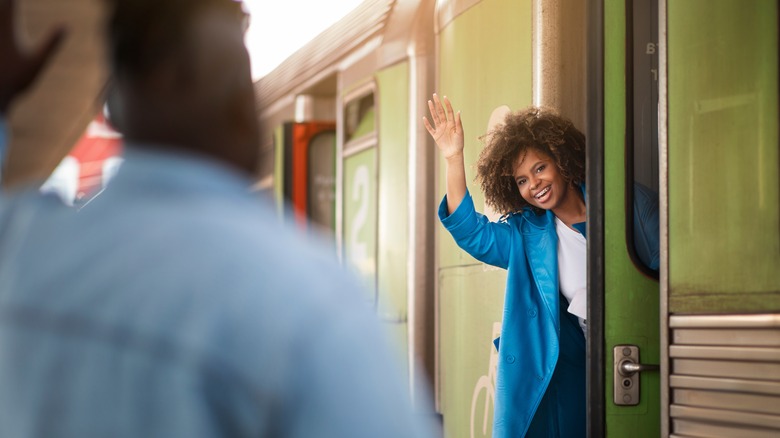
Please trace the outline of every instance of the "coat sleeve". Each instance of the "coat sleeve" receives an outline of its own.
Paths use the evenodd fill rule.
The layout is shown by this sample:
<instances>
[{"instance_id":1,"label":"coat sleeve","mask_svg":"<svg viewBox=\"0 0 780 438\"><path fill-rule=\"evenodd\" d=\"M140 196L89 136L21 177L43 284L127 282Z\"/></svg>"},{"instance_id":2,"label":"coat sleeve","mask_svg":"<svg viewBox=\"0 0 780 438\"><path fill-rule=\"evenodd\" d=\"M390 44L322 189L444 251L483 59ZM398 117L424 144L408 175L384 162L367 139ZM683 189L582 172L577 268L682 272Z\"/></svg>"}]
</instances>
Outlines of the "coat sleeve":
<instances>
[{"instance_id":1,"label":"coat sleeve","mask_svg":"<svg viewBox=\"0 0 780 438\"><path fill-rule=\"evenodd\" d=\"M445 228L449 231L458 245L473 257L485 263L506 269L509 262L511 242L511 226L506 222L492 222L485 216L476 212L472 198L468 191L458 207L452 214L448 214L446 194L439 207L438 214L440 219Z\"/></svg>"}]
</instances>

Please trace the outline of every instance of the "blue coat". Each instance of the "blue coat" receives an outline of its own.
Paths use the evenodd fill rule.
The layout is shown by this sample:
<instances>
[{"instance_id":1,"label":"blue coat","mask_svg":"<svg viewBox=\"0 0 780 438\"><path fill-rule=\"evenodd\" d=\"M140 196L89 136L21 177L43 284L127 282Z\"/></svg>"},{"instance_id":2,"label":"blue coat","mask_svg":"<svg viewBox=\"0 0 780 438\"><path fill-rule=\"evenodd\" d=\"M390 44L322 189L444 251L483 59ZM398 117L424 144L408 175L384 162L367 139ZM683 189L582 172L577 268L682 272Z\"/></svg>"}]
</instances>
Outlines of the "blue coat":
<instances>
[{"instance_id":1,"label":"blue coat","mask_svg":"<svg viewBox=\"0 0 780 438\"><path fill-rule=\"evenodd\" d=\"M455 211L448 216L446 196L440 205L438 215L459 246L480 261L508 270L500 343L496 340L499 356L495 394L494 437L585 437L586 420L585 377L585 341L575 316L568 313L565 306L560 305L561 296L559 291L557 249L558 240L552 211L539 215L528 209L510 215L498 222L491 222L476 210L469 192ZM636 248L640 258L651 268L657 269L659 256L658 243L658 214L657 201L649 190L637 184L635 188L634 219Z\"/></svg>"},{"instance_id":2,"label":"blue coat","mask_svg":"<svg viewBox=\"0 0 780 438\"><path fill-rule=\"evenodd\" d=\"M558 276L557 245L558 241L552 211L539 216L530 210L510 215L500 222L491 222L483 215L476 212L471 196L468 192L454 213L447 215L446 196L439 208L439 217L458 245L478 260L508 270L496 385L493 436L497 438L528 436L585 436L585 347L584 338L574 316L561 309ZM562 360L559 367L559 356L565 356L566 360ZM566 344L565 351L561 352L562 342Z\"/></svg>"}]
</instances>

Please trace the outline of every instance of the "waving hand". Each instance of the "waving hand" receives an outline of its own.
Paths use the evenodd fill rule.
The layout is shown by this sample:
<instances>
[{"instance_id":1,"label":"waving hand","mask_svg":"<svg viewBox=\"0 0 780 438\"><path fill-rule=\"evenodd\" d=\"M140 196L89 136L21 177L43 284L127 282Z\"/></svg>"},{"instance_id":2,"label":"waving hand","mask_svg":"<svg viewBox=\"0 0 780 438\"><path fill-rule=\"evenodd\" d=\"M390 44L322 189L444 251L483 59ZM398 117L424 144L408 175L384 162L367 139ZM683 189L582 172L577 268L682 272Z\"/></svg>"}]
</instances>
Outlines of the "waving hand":
<instances>
[{"instance_id":1,"label":"waving hand","mask_svg":"<svg viewBox=\"0 0 780 438\"><path fill-rule=\"evenodd\" d=\"M424 125L442 153L445 159L449 159L457 155L462 155L464 146L464 138L463 129L460 117L460 112L454 113L451 102L445 95L443 105L438 96L434 93L433 100L428 100L428 105L433 126L426 117L423 117Z\"/></svg>"},{"instance_id":2,"label":"waving hand","mask_svg":"<svg viewBox=\"0 0 780 438\"><path fill-rule=\"evenodd\" d=\"M467 189L465 175L465 168L463 152L464 146L464 134L460 116L460 112L455 113L449 100L444 96L444 106L435 93L432 100L427 101L433 124L431 124L427 118L423 117L423 121L426 128L444 157L446 165L447 206L450 214L456 210L465 196Z\"/></svg>"}]
</instances>

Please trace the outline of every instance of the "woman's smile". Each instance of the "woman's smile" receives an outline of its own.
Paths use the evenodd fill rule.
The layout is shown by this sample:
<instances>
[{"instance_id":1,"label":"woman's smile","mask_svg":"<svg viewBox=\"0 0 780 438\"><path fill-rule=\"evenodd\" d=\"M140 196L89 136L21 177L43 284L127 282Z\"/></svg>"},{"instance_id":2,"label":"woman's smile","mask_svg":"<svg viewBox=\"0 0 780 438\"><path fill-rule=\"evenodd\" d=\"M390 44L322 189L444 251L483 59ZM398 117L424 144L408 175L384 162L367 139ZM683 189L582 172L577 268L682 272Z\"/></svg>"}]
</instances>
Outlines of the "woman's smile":
<instances>
[{"instance_id":1,"label":"woman's smile","mask_svg":"<svg viewBox=\"0 0 780 438\"><path fill-rule=\"evenodd\" d=\"M534 198L541 204L543 204L549 200L550 196L549 196L551 188L551 185L548 185L534 195Z\"/></svg>"}]
</instances>

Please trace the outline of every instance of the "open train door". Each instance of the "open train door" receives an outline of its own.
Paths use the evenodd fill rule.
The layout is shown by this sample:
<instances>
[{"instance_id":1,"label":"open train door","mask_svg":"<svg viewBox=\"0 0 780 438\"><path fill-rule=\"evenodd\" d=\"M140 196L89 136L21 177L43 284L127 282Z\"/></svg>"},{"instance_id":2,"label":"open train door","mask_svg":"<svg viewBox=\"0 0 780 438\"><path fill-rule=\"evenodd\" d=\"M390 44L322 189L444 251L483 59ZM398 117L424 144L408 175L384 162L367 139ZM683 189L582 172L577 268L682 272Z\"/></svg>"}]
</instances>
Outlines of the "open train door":
<instances>
[{"instance_id":1,"label":"open train door","mask_svg":"<svg viewBox=\"0 0 780 438\"><path fill-rule=\"evenodd\" d=\"M768 437L780 434L780 143L778 139L778 3L773 0L740 1L592 0L589 10L588 129L588 223L590 308L589 313L589 436ZM632 188L637 182L658 189L660 210L660 276L659 281L632 256Z\"/></svg>"},{"instance_id":2,"label":"open train door","mask_svg":"<svg viewBox=\"0 0 780 438\"><path fill-rule=\"evenodd\" d=\"M291 206L297 225L304 230L313 226L333 235L335 227L336 139L335 122L287 122L279 129L275 137L276 149L275 177L279 182L276 186L276 196L279 201L283 200Z\"/></svg>"},{"instance_id":3,"label":"open train door","mask_svg":"<svg viewBox=\"0 0 780 438\"><path fill-rule=\"evenodd\" d=\"M754 437L780 437L780 180L778 70L778 4L777 0L723 1L689 0L684 2L662 1L662 69L661 143L662 147L662 241L665 246L661 279L662 293L662 382L663 436Z\"/></svg>"},{"instance_id":4,"label":"open train door","mask_svg":"<svg viewBox=\"0 0 780 438\"><path fill-rule=\"evenodd\" d=\"M660 433L660 359L658 253L646 249L653 247L650 241L658 242L658 204L658 145L657 136L658 80L658 2L654 0L628 0L614 1L592 0L588 3L587 109L586 116L587 159L588 257L589 306L588 313L588 437L658 437Z\"/></svg>"}]
</instances>

